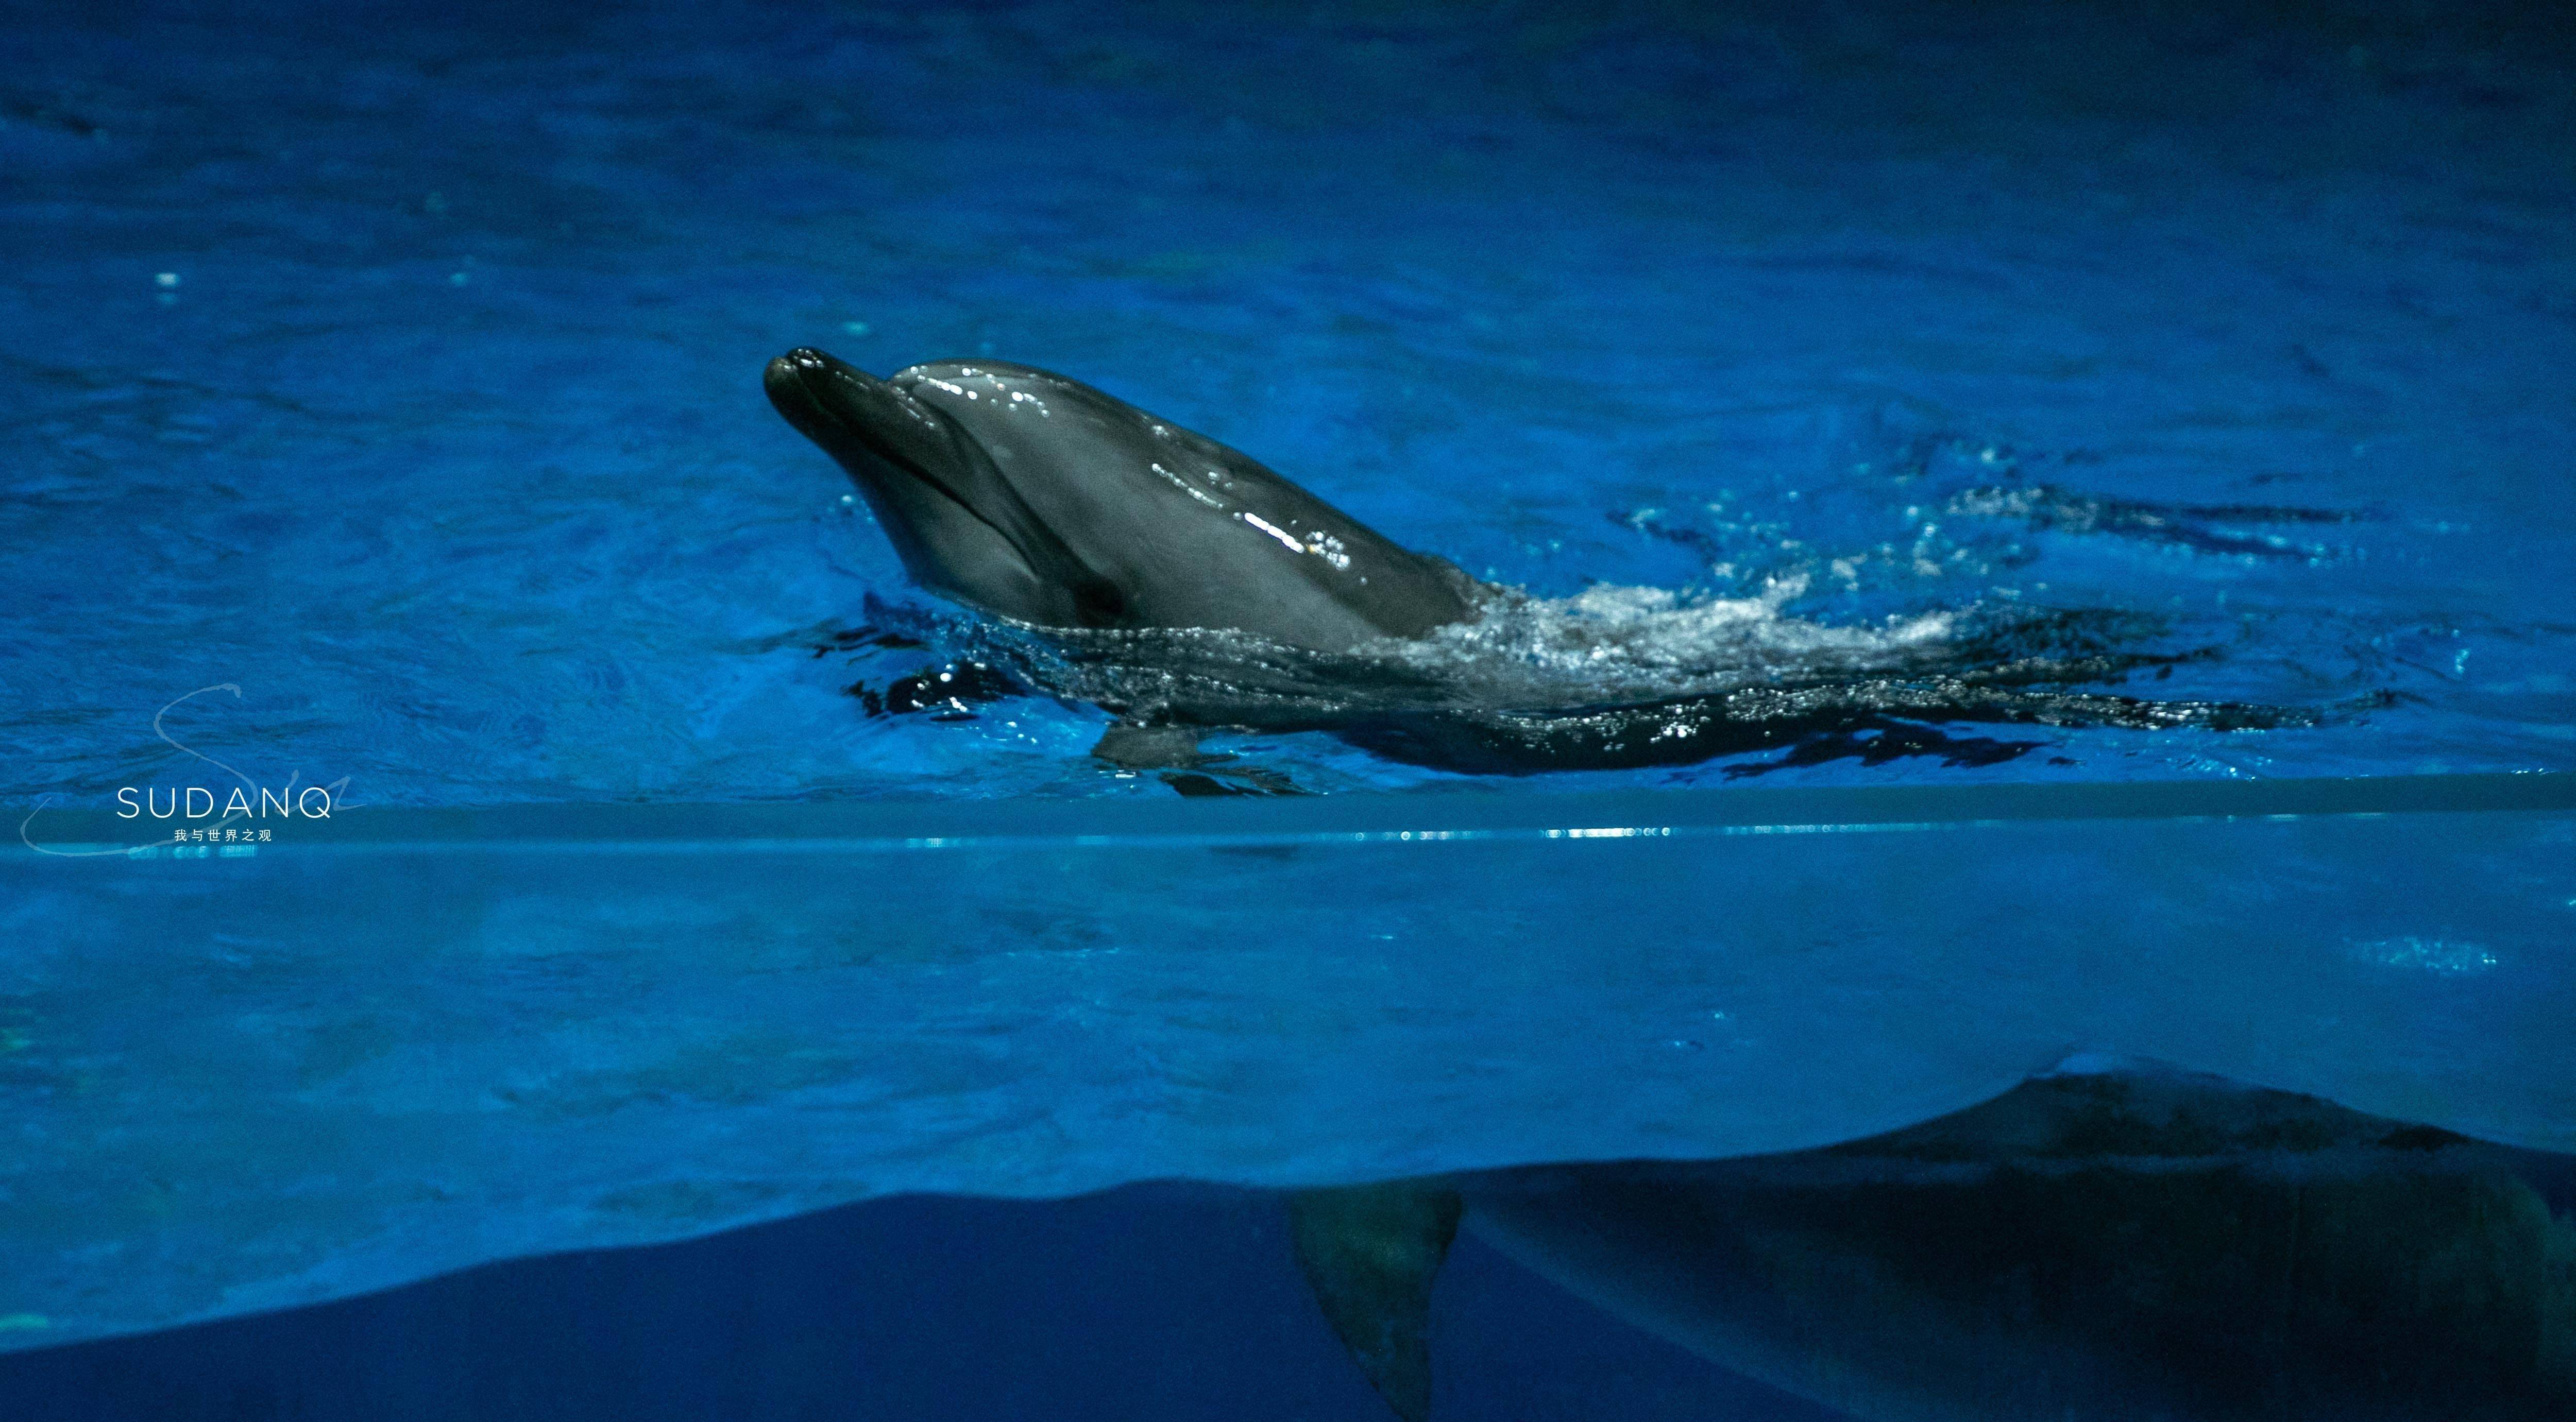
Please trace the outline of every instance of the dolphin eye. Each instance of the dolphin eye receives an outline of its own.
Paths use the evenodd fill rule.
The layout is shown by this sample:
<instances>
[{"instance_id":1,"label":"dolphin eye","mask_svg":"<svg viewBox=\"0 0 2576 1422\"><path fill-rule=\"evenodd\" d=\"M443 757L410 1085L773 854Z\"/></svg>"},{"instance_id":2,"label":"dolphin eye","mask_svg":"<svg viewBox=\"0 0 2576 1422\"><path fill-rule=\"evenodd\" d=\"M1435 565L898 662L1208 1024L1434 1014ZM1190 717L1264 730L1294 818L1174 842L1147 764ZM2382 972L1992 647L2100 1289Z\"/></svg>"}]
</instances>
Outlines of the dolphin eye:
<instances>
[{"instance_id":1,"label":"dolphin eye","mask_svg":"<svg viewBox=\"0 0 2576 1422\"><path fill-rule=\"evenodd\" d=\"M1090 627L1113 627L1124 615L1126 606L1123 594L1114 584L1102 579L1085 579L1072 588L1079 625Z\"/></svg>"}]
</instances>

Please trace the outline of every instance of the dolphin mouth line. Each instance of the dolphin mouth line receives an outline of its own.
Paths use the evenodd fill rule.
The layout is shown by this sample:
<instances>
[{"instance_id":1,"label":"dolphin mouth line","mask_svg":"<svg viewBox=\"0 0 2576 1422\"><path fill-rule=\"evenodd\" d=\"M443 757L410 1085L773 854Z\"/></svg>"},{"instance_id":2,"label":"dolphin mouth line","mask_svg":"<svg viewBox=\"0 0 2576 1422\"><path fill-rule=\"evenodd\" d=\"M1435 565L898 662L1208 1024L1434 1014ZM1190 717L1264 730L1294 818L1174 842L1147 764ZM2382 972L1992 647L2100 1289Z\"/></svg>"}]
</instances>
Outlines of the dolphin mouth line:
<instances>
[{"instance_id":1,"label":"dolphin mouth line","mask_svg":"<svg viewBox=\"0 0 2576 1422\"><path fill-rule=\"evenodd\" d=\"M773 364L773 371L783 366L806 417L852 439L872 455L922 483L1017 547L1019 543L962 495L884 437L872 422L850 416L816 387L816 381L833 380L838 374L816 358L820 353L801 348ZM888 380L875 383L909 412L941 428L952 440L957 435L945 417Z\"/></svg>"},{"instance_id":2,"label":"dolphin mouth line","mask_svg":"<svg viewBox=\"0 0 2576 1422\"><path fill-rule=\"evenodd\" d=\"M774 401L781 382L793 390L807 419L850 438L871 455L933 491L1000 537L1034 572L1040 563L1013 533L882 435L872 422L846 414L816 383L841 378L820 352L801 347L773 363L772 372L785 371L788 382L770 381ZM875 382L907 411L937 426L952 440L959 436L944 416L890 381Z\"/></svg>"},{"instance_id":3,"label":"dolphin mouth line","mask_svg":"<svg viewBox=\"0 0 2576 1422\"><path fill-rule=\"evenodd\" d=\"M873 457L927 487L999 537L1017 555L1032 577L1052 577L1072 594L1085 625L1107 625L1123 612L1125 599L1112 582L1090 567L1041 522L999 468L989 470L1002 496L1012 508L989 513L904 451L861 411L831 397L833 384L856 384L852 377L868 382L859 388L882 392L907 414L922 419L954 444L972 443L945 414L891 381L866 376L818 350L803 346L771 362L764 384L783 415L817 441L823 429L849 438ZM796 409L780 395L792 390Z\"/></svg>"}]
</instances>

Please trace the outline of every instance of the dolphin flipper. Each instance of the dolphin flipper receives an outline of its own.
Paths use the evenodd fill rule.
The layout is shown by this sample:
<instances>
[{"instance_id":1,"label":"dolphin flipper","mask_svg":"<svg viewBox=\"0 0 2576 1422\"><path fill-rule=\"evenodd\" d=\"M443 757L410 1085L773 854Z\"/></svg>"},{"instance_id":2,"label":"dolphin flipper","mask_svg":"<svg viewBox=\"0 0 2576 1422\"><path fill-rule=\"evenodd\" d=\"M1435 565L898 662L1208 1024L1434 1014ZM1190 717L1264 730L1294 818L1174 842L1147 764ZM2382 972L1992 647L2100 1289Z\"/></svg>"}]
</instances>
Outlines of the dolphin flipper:
<instances>
[{"instance_id":1,"label":"dolphin flipper","mask_svg":"<svg viewBox=\"0 0 2576 1422\"><path fill-rule=\"evenodd\" d=\"M1378 1392L1403 1422L1427 1422L1431 1397L1427 1314L1434 1279L1456 1234L1463 1206L1456 1190L1416 1181L1301 1191L1288 1199L1291 1236L1298 1262L1326 1318Z\"/></svg>"},{"instance_id":2,"label":"dolphin flipper","mask_svg":"<svg viewBox=\"0 0 2576 1422\"><path fill-rule=\"evenodd\" d=\"M1207 760L1197 749L1201 733L1195 726L1146 725L1122 721L1109 726L1091 752L1095 758L1126 770L1192 769Z\"/></svg>"},{"instance_id":3,"label":"dolphin flipper","mask_svg":"<svg viewBox=\"0 0 2576 1422\"><path fill-rule=\"evenodd\" d=\"M1201 728L1172 725L1153 726L1122 722L1110 726L1092 750L1093 757L1123 772L1151 770L1162 772L1159 778L1182 795L1194 797L1297 795L1306 793L1280 772L1242 764L1231 754L1203 754L1199 748Z\"/></svg>"}]
</instances>

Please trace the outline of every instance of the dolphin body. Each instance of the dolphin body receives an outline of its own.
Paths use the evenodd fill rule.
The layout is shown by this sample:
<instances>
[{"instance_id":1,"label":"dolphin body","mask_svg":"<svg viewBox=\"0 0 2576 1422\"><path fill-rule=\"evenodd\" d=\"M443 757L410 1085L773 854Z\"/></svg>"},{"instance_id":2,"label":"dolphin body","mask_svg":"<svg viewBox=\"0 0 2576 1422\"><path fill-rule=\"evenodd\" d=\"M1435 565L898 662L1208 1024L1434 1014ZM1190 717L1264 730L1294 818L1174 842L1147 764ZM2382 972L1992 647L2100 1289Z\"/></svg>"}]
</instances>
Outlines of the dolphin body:
<instances>
[{"instance_id":1,"label":"dolphin body","mask_svg":"<svg viewBox=\"0 0 2576 1422\"><path fill-rule=\"evenodd\" d=\"M2531 1422L2576 1417L2576 1224L2540 1191L2567 1191L2572 1161L2494 1148L2294 1095L2163 1072L2042 1079L1958 1115L1864 1142L1786 1156L1723 1161L1544 1166L1301 1192L1289 1200L1292 1245L1328 1321L1403 1422L1430 1416L1431 1282L1461 1228L1580 1298L1731 1370L1871 1422L2405 1422L2426 1418Z\"/></svg>"},{"instance_id":2,"label":"dolphin body","mask_svg":"<svg viewBox=\"0 0 2576 1422\"><path fill-rule=\"evenodd\" d=\"M1604 690L1585 681L1524 685L1516 656L1407 659L1448 626L1497 622L1518 595L1477 581L1446 560L1405 549L1240 452L1059 374L995 360L936 360L879 379L816 349L802 347L768 363L764 389L781 414L844 467L915 583L1043 634L1080 665L1045 688L1119 716L1095 753L1135 769L1214 765L1195 750L1204 727L1321 730L1391 758L1478 774L1674 765L1773 748L1812 758L1938 754L1959 765L2010 759L2041 743L1950 737L1924 723L2237 729L2316 724L2315 712L2222 702L2162 701L2055 689L2189 659L2114 651L2084 627L2081 613L2037 620L1986 648L1967 638L1925 660L1899 650L1878 666L1741 666L1718 691Z\"/></svg>"},{"instance_id":3,"label":"dolphin body","mask_svg":"<svg viewBox=\"0 0 2576 1422\"><path fill-rule=\"evenodd\" d=\"M769 363L763 384L780 414L838 461L866 499L916 583L982 610L1041 628L1227 628L1315 652L1338 653L1378 639L1406 639L1471 616L1475 581L1446 561L1408 551L1243 454L1066 377L1009 362L948 360L915 365L880 380L818 350L801 347Z\"/></svg>"}]
</instances>

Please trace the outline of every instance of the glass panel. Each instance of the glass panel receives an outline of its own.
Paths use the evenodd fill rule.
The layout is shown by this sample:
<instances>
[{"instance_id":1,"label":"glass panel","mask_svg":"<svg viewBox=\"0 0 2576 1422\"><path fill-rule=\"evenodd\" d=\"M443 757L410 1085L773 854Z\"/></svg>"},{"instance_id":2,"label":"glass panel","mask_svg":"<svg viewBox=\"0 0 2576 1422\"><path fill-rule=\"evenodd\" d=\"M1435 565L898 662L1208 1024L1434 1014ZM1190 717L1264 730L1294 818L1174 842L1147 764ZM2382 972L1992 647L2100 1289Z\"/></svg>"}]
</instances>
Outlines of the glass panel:
<instances>
[{"instance_id":1,"label":"glass panel","mask_svg":"<svg viewBox=\"0 0 2576 1422\"><path fill-rule=\"evenodd\" d=\"M898 1191L1057 1196L1164 1177L1275 1186L1355 1182L1533 1162L1730 1156L1824 1146L1957 1111L2070 1059L2148 1059L2520 1146L2576 1150L2576 817L2566 779L2505 776L2347 782L1026 805L636 806L364 811L277 825L271 843L64 858L20 848L1 860L11 958L0 1082L33 1150L9 1162L4 1311L47 1320L0 1338L30 1344L329 1297L517 1253L670 1238ZM116 820L43 817L71 845L105 841Z\"/></svg>"}]
</instances>

